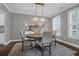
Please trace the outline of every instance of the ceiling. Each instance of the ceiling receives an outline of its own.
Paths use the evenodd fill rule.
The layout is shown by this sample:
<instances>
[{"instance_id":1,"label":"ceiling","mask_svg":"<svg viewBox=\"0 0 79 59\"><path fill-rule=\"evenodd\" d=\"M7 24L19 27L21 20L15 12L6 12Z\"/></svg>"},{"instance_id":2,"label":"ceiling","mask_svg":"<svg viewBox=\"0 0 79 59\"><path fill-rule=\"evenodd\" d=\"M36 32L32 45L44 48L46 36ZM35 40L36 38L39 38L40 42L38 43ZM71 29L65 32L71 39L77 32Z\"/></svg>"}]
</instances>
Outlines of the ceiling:
<instances>
[{"instance_id":1,"label":"ceiling","mask_svg":"<svg viewBox=\"0 0 79 59\"><path fill-rule=\"evenodd\" d=\"M43 7L43 16L46 17L51 17L57 14L58 13L59 13L73 6L77 5L77 3L45 3ZM33 3L5 3L4 5L8 8L10 12L14 13L18 13L31 15L35 15L35 4ZM42 9L39 5L37 8L37 15L40 16L42 15Z\"/></svg>"}]
</instances>

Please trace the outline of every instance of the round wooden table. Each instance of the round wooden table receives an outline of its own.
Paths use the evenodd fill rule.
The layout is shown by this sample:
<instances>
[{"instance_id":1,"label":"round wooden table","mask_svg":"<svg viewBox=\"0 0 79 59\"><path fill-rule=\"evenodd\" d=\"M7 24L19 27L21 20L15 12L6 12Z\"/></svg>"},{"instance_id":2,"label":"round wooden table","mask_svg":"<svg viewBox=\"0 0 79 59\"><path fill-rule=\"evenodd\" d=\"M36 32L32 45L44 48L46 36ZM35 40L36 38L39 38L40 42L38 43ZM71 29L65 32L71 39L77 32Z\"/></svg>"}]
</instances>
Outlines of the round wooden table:
<instances>
[{"instance_id":1,"label":"round wooden table","mask_svg":"<svg viewBox=\"0 0 79 59\"><path fill-rule=\"evenodd\" d=\"M34 41L35 45L34 44L33 48L39 48L38 43L35 41L41 41L42 37L42 34L27 34L26 37L32 39L30 40Z\"/></svg>"},{"instance_id":2,"label":"round wooden table","mask_svg":"<svg viewBox=\"0 0 79 59\"><path fill-rule=\"evenodd\" d=\"M27 34L26 37L29 38L30 38L36 41L39 40L41 40L42 36L42 34Z\"/></svg>"}]
</instances>

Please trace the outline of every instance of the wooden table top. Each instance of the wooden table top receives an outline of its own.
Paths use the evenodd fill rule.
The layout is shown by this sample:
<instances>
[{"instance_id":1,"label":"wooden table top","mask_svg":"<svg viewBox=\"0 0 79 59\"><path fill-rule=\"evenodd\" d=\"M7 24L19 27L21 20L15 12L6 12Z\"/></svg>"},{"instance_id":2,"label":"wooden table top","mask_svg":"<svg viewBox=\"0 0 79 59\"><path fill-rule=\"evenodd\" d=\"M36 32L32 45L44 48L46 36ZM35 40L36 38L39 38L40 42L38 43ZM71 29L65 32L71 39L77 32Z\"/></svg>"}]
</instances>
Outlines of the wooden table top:
<instances>
[{"instance_id":1,"label":"wooden table top","mask_svg":"<svg viewBox=\"0 0 79 59\"><path fill-rule=\"evenodd\" d=\"M32 34L27 34L26 37L31 38L36 38L34 37L38 38L43 37L43 34L39 33L39 34L34 33ZM55 35L52 35L52 37L55 37Z\"/></svg>"},{"instance_id":2,"label":"wooden table top","mask_svg":"<svg viewBox=\"0 0 79 59\"><path fill-rule=\"evenodd\" d=\"M42 34L27 34L26 37L32 38L39 37L37 38L42 37Z\"/></svg>"}]
</instances>

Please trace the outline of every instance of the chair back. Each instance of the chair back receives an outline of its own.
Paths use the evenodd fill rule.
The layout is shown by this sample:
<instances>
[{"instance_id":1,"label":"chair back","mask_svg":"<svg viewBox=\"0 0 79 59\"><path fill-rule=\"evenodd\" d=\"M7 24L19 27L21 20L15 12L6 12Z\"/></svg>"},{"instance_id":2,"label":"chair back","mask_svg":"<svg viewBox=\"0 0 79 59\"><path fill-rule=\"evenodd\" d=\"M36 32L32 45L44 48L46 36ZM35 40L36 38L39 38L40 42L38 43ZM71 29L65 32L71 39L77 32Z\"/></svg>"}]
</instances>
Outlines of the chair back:
<instances>
[{"instance_id":1,"label":"chair back","mask_svg":"<svg viewBox=\"0 0 79 59\"><path fill-rule=\"evenodd\" d=\"M51 43L52 37L52 32L46 31L43 32L42 43Z\"/></svg>"},{"instance_id":2,"label":"chair back","mask_svg":"<svg viewBox=\"0 0 79 59\"><path fill-rule=\"evenodd\" d=\"M57 32L58 31L54 30L52 31L52 35L55 35L55 37Z\"/></svg>"},{"instance_id":3,"label":"chair back","mask_svg":"<svg viewBox=\"0 0 79 59\"><path fill-rule=\"evenodd\" d=\"M24 32L22 31L20 31L20 36L22 40L23 42L25 38Z\"/></svg>"}]
</instances>

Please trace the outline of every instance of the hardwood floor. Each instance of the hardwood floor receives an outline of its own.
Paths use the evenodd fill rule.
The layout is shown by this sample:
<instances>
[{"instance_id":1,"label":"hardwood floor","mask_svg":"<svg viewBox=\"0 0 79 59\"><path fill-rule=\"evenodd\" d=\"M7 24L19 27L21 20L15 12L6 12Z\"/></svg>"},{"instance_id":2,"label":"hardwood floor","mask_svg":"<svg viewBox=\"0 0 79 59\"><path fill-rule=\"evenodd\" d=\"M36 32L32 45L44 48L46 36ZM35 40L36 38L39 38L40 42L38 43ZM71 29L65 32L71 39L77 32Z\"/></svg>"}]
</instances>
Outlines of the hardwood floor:
<instances>
[{"instance_id":1,"label":"hardwood floor","mask_svg":"<svg viewBox=\"0 0 79 59\"><path fill-rule=\"evenodd\" d=\"M12 42L7 45L1 45L0 48L0 56L7 56L9 52L10 52L12 48L16 43L17 42Z\"/></svg>"},{"instance_id":2,"label":"hardwood floor","mask_svg":"<svg viewBox=\"0 0 79 59\"><path fill-rule=\"evenodd\" d=\"M56 42L64 46L73 50L78 51L73 55L75 56L79 56L79 48L72 46L63 42L58 41Z\"/></svg>"},{"instance_id":3,"label":"hardwood floor","mask_svg":"<svg viewBox=\"0 0 79 59\"><path fill-rule=\"evenodd\" d=\"M0 56L7 56L15 44L19 42L12 42L7 45L0 45ZM79 49L71 46L62 42L57 41L57 43L58 43L66 47L74 50L78 52L73 55L78 56L79 56Z\"/></svg>"}]
</instances>

